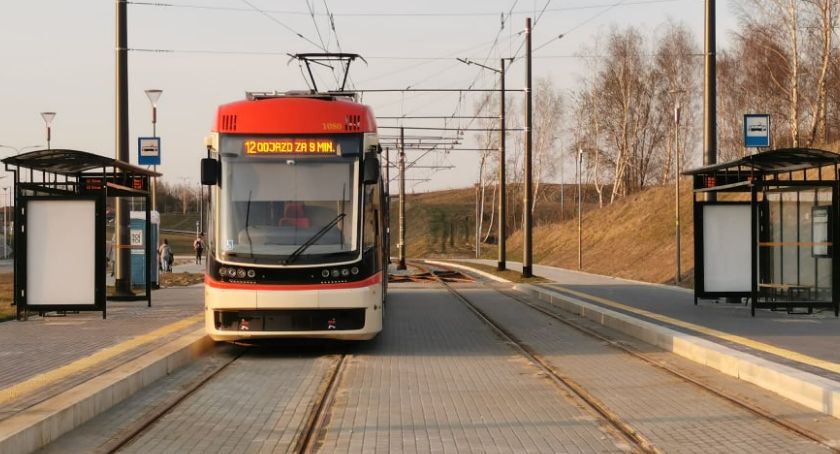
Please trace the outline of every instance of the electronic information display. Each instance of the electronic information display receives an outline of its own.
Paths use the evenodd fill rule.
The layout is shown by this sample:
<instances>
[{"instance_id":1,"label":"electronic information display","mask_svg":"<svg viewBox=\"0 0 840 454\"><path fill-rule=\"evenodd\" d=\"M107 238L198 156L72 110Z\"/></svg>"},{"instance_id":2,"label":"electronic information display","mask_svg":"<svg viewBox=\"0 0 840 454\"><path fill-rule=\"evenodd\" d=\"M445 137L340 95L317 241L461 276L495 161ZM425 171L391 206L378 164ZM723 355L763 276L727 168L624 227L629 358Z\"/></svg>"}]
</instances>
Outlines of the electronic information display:
<instances>
[{"instance_id":1,"label":"electronic information display","mask_svg":"<svg viewBox=\"0 0 840 454\"><path fill-rule=\"evenodd\" d=\"M336 154L339 150L339 146L330 138L272 138L270 139L250 139L243 142L243 152L247 155L274 155L278 154L289 155L330 154Z\"/></svg>"}]
</instances>

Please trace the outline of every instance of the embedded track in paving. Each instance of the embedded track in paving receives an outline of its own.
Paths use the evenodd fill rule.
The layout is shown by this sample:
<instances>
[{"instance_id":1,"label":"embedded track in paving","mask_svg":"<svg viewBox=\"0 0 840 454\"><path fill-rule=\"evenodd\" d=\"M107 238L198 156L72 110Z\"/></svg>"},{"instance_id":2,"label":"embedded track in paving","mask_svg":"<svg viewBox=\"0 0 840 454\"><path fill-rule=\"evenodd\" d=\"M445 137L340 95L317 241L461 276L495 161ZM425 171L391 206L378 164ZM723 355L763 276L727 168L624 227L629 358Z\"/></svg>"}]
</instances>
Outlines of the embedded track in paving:
<instances>
[{"instance_id":1,"label":"embedded track in paving","mask_svg":"<svg viewBox=\"0 0 840 454\"><path fill-rule=\"evenodd\" d=\"M490 285L493 290L548 317L634 357L646 363L750 412L759 417L797 436L813 441L834 452L840 451L831 441L801 426L779 417L753 403L738 397L655 359L611 337L588 327L571 317L564 316L560 310L550 310L537 304L515 291ZM528 346L494 320L461 292L452 286L444 279L436 280L472 311L486 324L515 349L537 367L554 379L559 386L569 389L641 450L645 452L661 452L652 443L585 388L572 379L557 372L548 360ZM439 272L446 275L454 271L438 265L423 265L419 266L428 274L435 276Z\"/></svg>"},{"instance_id":2,"label":"embedded track in paving","mask_svg":"<svg viewBox=\"0 0 840 454\"><path fill-rule=\"evenodd\" d=\"M319 435L324 428L331 405L342 374L348 362L349 354L342 353L337 355L330 355L335 357L329 370L322 379L322 384L309 405L310 410L305 419L302 427L295 438L294 447L289 451L302 454L316 452ZM111 438L108 443L99 447L96 452L109 453L116 453L128 446L175 409L188 398L196 393L218 378L220 374L247 354L247 350L243 347L237 354L208 373L195 379L179 393L157 407L156 410L138 420L134 425Z\"/></svg>"}]
</instances>

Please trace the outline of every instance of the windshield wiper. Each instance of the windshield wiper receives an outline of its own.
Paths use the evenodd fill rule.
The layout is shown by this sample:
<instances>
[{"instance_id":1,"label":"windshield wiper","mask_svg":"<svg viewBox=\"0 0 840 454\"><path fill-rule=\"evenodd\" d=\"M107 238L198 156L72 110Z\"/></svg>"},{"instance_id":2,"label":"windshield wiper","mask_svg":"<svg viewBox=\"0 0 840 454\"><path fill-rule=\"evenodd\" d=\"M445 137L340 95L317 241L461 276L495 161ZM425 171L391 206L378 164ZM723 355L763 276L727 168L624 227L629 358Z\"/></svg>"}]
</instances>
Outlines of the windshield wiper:
<instances>
[{"instance_id":1,"label":"windshield wiper","mask_svg":"<svg viewBox=\"0 0 840 454\"><path fill-rule=\"evenodd\" d=\"M340 213L331 221L317 232L305 242L302 244L284 260L283 264L290 264L295 260L309 247L317 241L328 231L342 219L345 217L345 213Z\"/></svg>"}]
</instances>

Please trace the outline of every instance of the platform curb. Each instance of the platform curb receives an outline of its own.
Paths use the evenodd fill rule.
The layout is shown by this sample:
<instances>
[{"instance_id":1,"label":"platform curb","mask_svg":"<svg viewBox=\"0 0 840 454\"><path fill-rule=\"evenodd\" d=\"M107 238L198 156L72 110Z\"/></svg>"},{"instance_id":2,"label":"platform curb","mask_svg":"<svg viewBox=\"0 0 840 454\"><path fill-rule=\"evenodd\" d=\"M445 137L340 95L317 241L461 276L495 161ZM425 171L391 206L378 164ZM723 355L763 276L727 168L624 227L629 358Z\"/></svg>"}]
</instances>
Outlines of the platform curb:
<instances>
[{"instance_id":1,"label":"platform curb","mask_svg":"<svg viewBox=\"0 0 840 454\"><path fill-rule=\"evenodd\" d=\"M592 321L716 370L768 390L818 412L840 419L840 383L823 377L718 344L694 335L688 334L590 303L568 295L529 284L515 284L513 288L564 310L584 317ZM510 282L497 276L464 265L439 261L426 261L426 263L449 266L464 269L499 282Z\"/></svg>"},{"instance_id":2,"label":"platform curb","mask_svg":"<svg viewBox=\"0 0 840 454\"><path fill-rule=\"evenodd\" d=\"M29 453L39 449L112 407L150 384L182 367L211 349L214 344L202 327L192 332L120 366L7 418L0 423L0 453L8 454Z\"/></svg>"}]
</instances>

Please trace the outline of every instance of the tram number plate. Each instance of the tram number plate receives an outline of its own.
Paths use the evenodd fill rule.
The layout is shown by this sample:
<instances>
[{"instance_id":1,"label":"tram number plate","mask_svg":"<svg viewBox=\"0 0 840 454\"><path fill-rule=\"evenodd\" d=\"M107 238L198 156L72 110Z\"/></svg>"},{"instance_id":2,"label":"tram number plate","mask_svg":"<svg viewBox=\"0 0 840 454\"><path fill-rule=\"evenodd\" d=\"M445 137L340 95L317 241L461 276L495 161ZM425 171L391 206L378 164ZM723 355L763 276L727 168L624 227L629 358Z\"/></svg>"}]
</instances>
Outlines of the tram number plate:
<instances>
[{"instance_id":1,"label":"tram number plate","mask_svg":"<svg viewBox=\"0 0 840 454\"><path fill-rule=\"evenodd\" d=\"M246 140L243 144L244 152L248 155L287 154L335 154L338 148L332 139L318 138L279 138L274 139Z\"/></svg>"}]
</instances>

